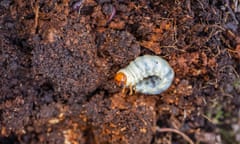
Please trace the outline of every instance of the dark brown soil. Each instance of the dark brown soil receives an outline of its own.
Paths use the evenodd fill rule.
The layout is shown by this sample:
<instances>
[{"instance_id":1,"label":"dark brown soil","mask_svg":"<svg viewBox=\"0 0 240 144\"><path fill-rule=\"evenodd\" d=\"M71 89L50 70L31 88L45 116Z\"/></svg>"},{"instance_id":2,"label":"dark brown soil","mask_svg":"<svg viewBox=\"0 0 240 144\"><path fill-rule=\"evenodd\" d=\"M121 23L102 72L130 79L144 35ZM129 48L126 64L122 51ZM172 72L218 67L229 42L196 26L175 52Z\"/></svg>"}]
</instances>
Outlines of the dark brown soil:
<instances>
[{"instance_id":1,"label":"dark brown soil","mask_svg":"<svg viewBox=\"0 0 240 144\"><path fill-rule=\"evenodd\" d=\"M54 0L50 1L40 0L33 1L15 0L1 0L0 6L0 143L6 144L35 144L39 143L74 144L128 144L180 144L189 143L222 144L235 144L240 143L240 28L240 3L236 0L180 0L176 1L152 0L129 1L125 0ZM130 95L121 93L121 88L116 85L113 80L115 73L137 57L146 54L163 56L175 70L175 78L171 87L161 94L152 96L139 94Z\"/></svg>"}]
</instances>

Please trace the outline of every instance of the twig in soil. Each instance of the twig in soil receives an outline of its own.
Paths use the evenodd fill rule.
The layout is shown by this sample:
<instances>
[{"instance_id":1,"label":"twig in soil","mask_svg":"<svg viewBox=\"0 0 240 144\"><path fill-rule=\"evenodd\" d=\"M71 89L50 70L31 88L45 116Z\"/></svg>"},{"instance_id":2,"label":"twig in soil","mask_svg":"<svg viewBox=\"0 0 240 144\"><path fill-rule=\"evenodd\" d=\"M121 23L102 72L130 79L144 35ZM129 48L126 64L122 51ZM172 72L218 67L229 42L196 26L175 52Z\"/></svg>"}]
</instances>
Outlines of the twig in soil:
<instances>
[{"instance_id":1,"label":"twig in soil","mask_svg":"<svg viewBox=\"0 0 240 144\"><path fill-rule=\"evenodd\" d=\"M227 48L227 51L234 53L240 53L239 51L236 51L229 48Z\"/></svg>"},{"instance_id":2,"label":"twig in soil","mask_svg":"<svg viewBox=\"0 0 240 144\"><path fill-rule=\"evenodd\" d=\"M213 24L211 25L207 25L208 28L217 28L223 31L227 30L219 24Z\"/></svg>"},{"instance_id":3,"label":"twig in soil","mask_svg":"<svg viewBox=\"0 0 240 144\"><path fill-rule=\"evenodd\" d=\"M215 122L207 116L205 114L201 114L202 118L203 117L211 123L214 124L216 124L216 122Z\"/></svg>"},{"instance_id":4,"label":"twig in soil","mask_svg":"<svg viewBox=\"0 0 240 144\"><path fill-rule=\"evenodd\" d=\"M173 28L174 34L173 38L174 42L172 45L160 46L160 50L162 48L172 48L179 51L183 52L187 52L184 50L180 49L179 50L175 44L178 42L177 35L177 28L176 21L172 18L167 18L161 17L161 19L166 20L172 21L173 23Z\"/></svg>"},{"instance_id":5,"label":"twig in soil","mask_svg":"<svg viewBox=\"0 0 240 144\"><path fill-rule=\"evenodd\" d=\"M75 10L79 12L77 13L80 14L81 9L83 6L83 4L85 0L80 0L76 2L75 2L72 7L74 11Z\"/></svg>"},{"instance_id":6,"label":"twig in soil","mask_svg":"<svg viewBox=\"0 0 240 144\"><path fill-rule=\"evenodd\" d=\"M39 1L37 0L35 3L34 11L35 13L34 25L33 29L34 28L33 32L34 31L33 33L35 34L37 31L38 24L39 14Z\"/></svg>"},{"instance_id":7,"label":"twig in soil","mask_svg":"<svg viewBox=\"0 0 240 144\"><path fill-rule=\"evenodd\" d=\"M187 135L180 131L176 129L168 128L161 128L157 126L156 129L158 132L172 132L176 133L180 135L187 141L191 144L195 144L194 143Z\"/></svg>"},{"instance_id":8,"label":"twig in soil","mask_svg":"<svg viewBox=\"0 0 240 144\"><path fill-rule=\"evenodd\" d=\"M111 6L111 11L112 9L111 14L106 24L109 24L111 20L112 20L116 13L116 8L113 6Z\"/></svg>"},{"instance_id":9,"label":"twig in soil","mask_svg":"<svg viewBox=\"0 0 240 144\"><path fill-rule=\"evenodd\" d=\"M202 47L208 49L204 51L207 52L212 53L214 58L215 58L221 54L221 50L220 50L219 46L216 46L217 50L217 53L215 54L212 52L212 48L208 47L209 46L204 46Z\"/></svg>"},{"instance_id":10,"label":"twig in soil","mask_svg":"<svg viewBox=\"0 0 240 144\"><path fill-rule=\"evenodd\" d=\"M226 31L224 30L226 29L221 26L217 24L212 24L214 25L207 25L207 28L216 28L220 30L215 30L217 31L213 30L211 31L206 41L207 42L214 36L220 33L221 32Z\"/></svg>"},{"instance_id":11,"label":"twig in soil","mask_svg":"<svg viewBox=\"0 0 240 144\"><path fill-rule=\"evenodd\" d=\"M209 36L206 41L207 42L214 36L219 34L219 33L223 31L219 30L216 31L212 30L209 35Z\"/></svg>"},{"instance_id":12,"label":"twig in soil","mask_svg":"<svg viewBox=\"0 0 240 144\"><path fill-rule=\"evenodd\" d=\"M234 4L235 8L234 6L234 11L235 13L240 12L240 7L239 3L240 1L238 0L233 0Z\"/></svg>"},{"instance_id":13,"label":"twig in soil","mask_svg":"<svg viewBox=\"0 0 240 144\"><path fill-rule=\"evenodd\" d=\"M206 12L206 11L203 4L200 0L197 0L197 1L200 5L203 11Z\"/></svg>"},{"instance_id":14,"label":"twig in soil","mask_svg":"<svg viewBox=\"0 0 240 144\"><path fill-rule=\"evenodd\" d=\"M234 96L230 94L225 92L223 88L220 88L220 93L221 91L222 95L227 97L234 98Z\"/></svg>"},{"instance_id":15,"label":"twig in soil","mask_svg":"<svg viewBox=\"0 0 240 144\"><path fill-rule=\"evenodd\" d=\"M240 23L238 21L235 14L231 8L229 2L229 0L225 0L226 4L224 5L227 7L230 14L237 25Z\"/></svg>"},{"instance_id":16,"label":"twig in soil","mask_svg":"<svg viewBox=\"0 0 240 144\"><path fill-rule=\"evenodd\" d=\"M186 6L188 10L188 11L192 17L193 15L194 17L194 14L191 8L191 1L190 0L186 0Z\"/></svg>"},{"instance_id":17,"label":"twig in soil","mask_svg":"<svg viewBox=\"0 0 240 144\"><path fill-rule=\"evenodd\" d=\"M227 65L223 66L222 68L220 68L219 72L223 71L225 68L231 68L235 74L237 78L240 78L239 74L237 72L233 66L231 65Z\"/></svg>"},{"instance_id":18,"label":"twig in soil","mask_svg":"<svg viewBox=\"0 0 240 144\"><path fill-rule=\"evenodd\" d=\"M185 50L179 49L174 45L170 46L160 46L160 50L162 48L172 48L179 51L183 52L187 52Z\"/></svg>"}]
</instances>

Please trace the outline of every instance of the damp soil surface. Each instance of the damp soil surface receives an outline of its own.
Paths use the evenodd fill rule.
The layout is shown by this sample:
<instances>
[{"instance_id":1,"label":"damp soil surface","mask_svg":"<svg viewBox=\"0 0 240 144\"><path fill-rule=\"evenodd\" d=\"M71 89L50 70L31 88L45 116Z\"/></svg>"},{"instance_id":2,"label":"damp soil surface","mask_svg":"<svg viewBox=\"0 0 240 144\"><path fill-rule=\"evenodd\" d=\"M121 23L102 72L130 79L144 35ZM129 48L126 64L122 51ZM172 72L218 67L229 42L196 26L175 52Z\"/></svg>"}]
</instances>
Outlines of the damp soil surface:
<instances>
[{"instance_id":1,"label":"damp soil surface","mask_svg":"<svg viewBox=\"0 0 240 144\"><path fill-rule=\"evenodd\" d=\"M240 142L240 3L236 0L174 0L135 0L54 0L50 1L40 0L31 1L17 0L0 0L0 143L7 144L40 144L44 143L55 144L163 144L171 143L176 144L194 143L209 144L236 144ZM116 85L113 79L118 70L126 66L137 57L146 54L161 56L168 61L175 71L174 81L168 90L158 95L145 95L138 93L130 94L128 90L122 94L122 88Z\"/></svg>"}]
</instances>

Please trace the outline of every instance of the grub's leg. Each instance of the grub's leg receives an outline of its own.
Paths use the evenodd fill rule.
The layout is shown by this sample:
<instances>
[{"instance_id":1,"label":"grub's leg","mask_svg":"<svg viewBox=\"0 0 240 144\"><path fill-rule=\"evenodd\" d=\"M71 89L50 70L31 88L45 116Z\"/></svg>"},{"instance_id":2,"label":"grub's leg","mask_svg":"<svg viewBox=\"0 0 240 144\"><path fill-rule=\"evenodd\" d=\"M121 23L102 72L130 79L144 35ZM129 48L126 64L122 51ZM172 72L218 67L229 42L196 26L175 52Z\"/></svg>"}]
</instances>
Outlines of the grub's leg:
<instances>
[{"instance_id":1,"label":"grub's leg","mask_svg":"<svg viewBox=\"0 0 240 144\"><path fill-rule=\"evenodd\" d=\"M126 90L126 86L124 85L122 90L122 94L125 94Z\"/></svg>"},{"instance_id":2,"label":"grub's leg","mask_svg":"<svg viewBox=\"0 0 240 144\"><path fill-rule=\"evenodd\" d=\"M129 88L130 88L130 94L128 95L132 95L133 93L133 86L131 84Z\"/></svg>"}]
</instances>

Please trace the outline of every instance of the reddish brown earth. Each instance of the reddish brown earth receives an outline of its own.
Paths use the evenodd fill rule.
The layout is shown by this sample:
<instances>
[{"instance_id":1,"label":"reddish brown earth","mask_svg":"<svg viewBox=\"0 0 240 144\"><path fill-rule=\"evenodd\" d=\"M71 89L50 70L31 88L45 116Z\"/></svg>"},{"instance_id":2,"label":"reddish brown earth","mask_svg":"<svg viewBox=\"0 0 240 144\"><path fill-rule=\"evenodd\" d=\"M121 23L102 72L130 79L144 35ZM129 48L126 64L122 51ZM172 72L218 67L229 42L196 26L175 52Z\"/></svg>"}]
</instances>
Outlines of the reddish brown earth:
<instances>
[{"instance_id":1,"label":"reddish brown earth","mask_svg":"<svg viewBox=\"0 0 240 144\"><path fill-rule=\"evenodd\" d=\"M110 143L123 144L180 144L184 143L223 144L235 144L240 143L240 28L240 3L236 0L201 0L197 1L185 0L172 1L156 0L142 0L138 1L118 0L55 0L51 1L39 0L34 1L14 0L1 0L0 6L0 143L6 144L34 144L38 143L77 144L106 144ZM146 54L158 55L164 57L174 69L176 75L172 86L166 91L161 94L152 96L139 94L130 95L121 93L121 88L116 85L113 80L115 73L137 57Z\"/></svg>"}]
</instances>

